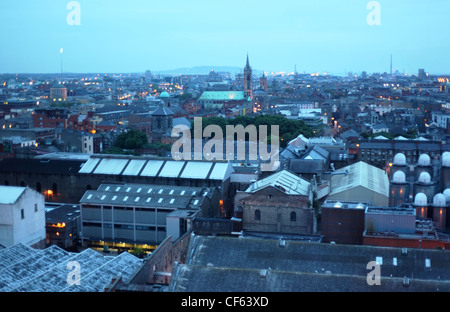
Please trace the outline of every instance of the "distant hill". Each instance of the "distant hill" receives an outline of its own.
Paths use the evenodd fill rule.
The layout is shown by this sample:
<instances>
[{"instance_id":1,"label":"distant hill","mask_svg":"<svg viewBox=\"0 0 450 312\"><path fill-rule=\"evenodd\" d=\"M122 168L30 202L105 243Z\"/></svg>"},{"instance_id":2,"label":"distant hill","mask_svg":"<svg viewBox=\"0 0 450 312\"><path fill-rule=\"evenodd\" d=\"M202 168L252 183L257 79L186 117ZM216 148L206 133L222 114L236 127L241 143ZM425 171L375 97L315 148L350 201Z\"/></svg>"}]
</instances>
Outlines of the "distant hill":
<instances>
[{"instance_id":1,"label":"distant hill","mask_svg":"<svg viewBox=\"0 0 450 312\"><path fill-rule=\"evenodd\" d=\"M181 68L170 70L159 71L155 71L154 73L171 75L178 75L182 74L191 75L204 75L208 74L213 70L216 72L227 72L231 74L233 76L236 74L243 72L243 67L223 66L194 66L196 67L188 68ZM254 69L254 73L258 73L259 71Z\"/></svg>"}]
</instances>

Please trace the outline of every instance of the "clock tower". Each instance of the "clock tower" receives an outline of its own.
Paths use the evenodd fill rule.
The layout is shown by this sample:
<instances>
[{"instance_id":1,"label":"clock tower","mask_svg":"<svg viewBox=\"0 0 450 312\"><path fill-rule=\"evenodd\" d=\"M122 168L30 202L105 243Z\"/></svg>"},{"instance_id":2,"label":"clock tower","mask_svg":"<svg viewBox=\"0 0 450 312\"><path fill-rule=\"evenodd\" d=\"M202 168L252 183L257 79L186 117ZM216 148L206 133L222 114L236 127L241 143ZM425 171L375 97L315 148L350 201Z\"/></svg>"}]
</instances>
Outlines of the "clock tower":
<instances>
[{"instance_id":1,"label":"clock tower","mask_svg":"<svg viewBox=\"0 0 450 312\"><path fill-rule=\"evenodd\" d=\"M249 59L247 54L247 60L246 65L244 69L243 86L244 91L247 97L253 98L253 94L252 77L252 69L249 64Z\"/></svg>"}]
</instances>

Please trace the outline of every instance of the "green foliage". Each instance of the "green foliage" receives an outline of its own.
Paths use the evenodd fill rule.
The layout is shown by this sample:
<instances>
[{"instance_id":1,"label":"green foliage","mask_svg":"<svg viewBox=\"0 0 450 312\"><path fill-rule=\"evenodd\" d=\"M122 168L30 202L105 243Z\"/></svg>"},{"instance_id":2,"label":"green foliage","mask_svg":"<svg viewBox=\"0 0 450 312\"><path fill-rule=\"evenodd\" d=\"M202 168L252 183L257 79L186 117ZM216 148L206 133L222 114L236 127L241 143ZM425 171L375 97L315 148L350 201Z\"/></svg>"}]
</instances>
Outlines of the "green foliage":
<instances>
[{"instance_id":1,"label":"green foliage","mask_svg":"<svg viewBox=\"0 0 450 312\"><path fill-rule=\"evenodd\" d=\"M115 146L124 149L135 149L143 147L144 145L148 143L147 135L139 130L131 129L128 131L120 134L117 138L115 142Z\"/></svg>"},{"instance_id":2,"label":"green foliage","mask_svg":"<svg viewBox=\"0 0 450 312\"><path fill-rule=\"evenodd\" d=\"M130 254L132 254L137 257L142 258L146 255L145 250L139 247L134 246L136 247L132 247L134 248L128 252L130 252Z\"/></svg>"},{"instance_id":3,"label":"green foliage","mask_svg":"<svg viewBox=\"0 0 450 312\"><path fill-rule=\"evenodd\" d=\"M234 126L241 125L246 128L249 125L255 125L258 130L260 125L268 125L268 141L270 144L270 136L271 126L279 125L280 145L281 147L285 147L289 141L295 138L302 133L306 137L310 137L314 136L313 130L301 120L289 119L281 115L259 115L257 116L239 116L229 119L221 117L211 117L202 119L202 130L209 125L218 125L222 129L224 136L226 132L226 126L230 125ZM192 124L192 129L194 129L194 125Z\"/></svg>"},{"instance_id":4,"label":"green foliage","mask_svg":"<svg viewBox=\"0 0 450 312\"><path fill-rule=\"evenodd\" d=\"M116 146L109 148L101 152L103 154L121 155L128 155L139 156L139 154L134 151L128 151Z\"/></svg>"},{"instance_id":5,"label":"green foliage","mask_svg":"<svg viewBox=\"0 0 450 312\"><path fill-rule=\"evenodd\" d=\"M148 143L143 146L143 148L154 149L159 150L163 150L170 151L171 149L171 145L162 143L160 142L156 142L152 143Z\"/></svg>"}]
</instances>

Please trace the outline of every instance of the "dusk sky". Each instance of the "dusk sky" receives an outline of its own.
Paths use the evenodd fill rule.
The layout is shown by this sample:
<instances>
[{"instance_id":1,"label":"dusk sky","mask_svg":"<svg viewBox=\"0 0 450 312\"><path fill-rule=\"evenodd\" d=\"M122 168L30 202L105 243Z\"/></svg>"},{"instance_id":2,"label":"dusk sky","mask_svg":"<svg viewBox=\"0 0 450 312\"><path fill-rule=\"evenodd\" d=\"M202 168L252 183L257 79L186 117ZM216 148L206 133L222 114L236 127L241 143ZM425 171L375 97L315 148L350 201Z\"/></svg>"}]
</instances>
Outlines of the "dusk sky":
<instances>
[{"instance_id":1,"label":"dusk sky","mask_svg":"<svg viewBox=\"0 0 450 312\"><path fill-rule=\"evenodd\" d=\"M269 71L293 71L296 64L298 72L326 72L342 76L348 72L389 72L390 55L393 55L394 70L415 75L420 67L432 74L450 74L450 47L448 17L450 13L450 0L379 0L381 25L369 25L366 18L372 10L367 9L368 0L279 0L275 1L257 0L173 0L169 1L135 0L124 1L79 0L81 24L70 26L67 22L69 0L1 0L0 7L1 47L0 52L0 73L56 73L60 71L60 49L64 48L63 57L64 71L80 73L107 73L156 71L198 66L227 66L244 67L248 52L253 69Z\"/></svg>"}]
</instances>

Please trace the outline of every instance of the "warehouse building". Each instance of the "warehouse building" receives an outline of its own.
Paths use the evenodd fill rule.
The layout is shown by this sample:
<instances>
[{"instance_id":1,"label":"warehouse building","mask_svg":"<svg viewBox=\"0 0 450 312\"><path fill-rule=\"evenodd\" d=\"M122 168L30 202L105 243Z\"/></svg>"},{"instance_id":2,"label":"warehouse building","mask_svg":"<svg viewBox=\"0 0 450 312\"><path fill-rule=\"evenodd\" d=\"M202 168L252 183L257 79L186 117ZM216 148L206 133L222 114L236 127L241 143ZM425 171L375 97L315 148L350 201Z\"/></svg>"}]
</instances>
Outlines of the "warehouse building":
<instances>
[{"instance_id":1,"label":"warehouse building","mask_svg":"<svg viewBox=\"0 0 450 312\"><path fill-rule=\"evenodd\" d=\"M387 173L385 171L364 162L359 162L345 167L337 171L332 173L330 184L330 192L327 198L328 200L344 202L359 202L366 203L373 206L389 206L389 181Z\"/></svg>"},{"instance_id":2,"label":"warehouse building","mask_svg":"<svg viewBox=\"0 0 450 312\"><path fill-rule=\"evenodd\" d=\"M96 190L87 190L80 202L81 208L81 237L83 245L94 248L102 248L109 251L124 251L139 247L147 251L151 251L168 236L176 239L191 230L193 217L217 217L220 213L220 202L218 190L214 188L140 184L103 184Z\"/></svg>"}]
</instances>

